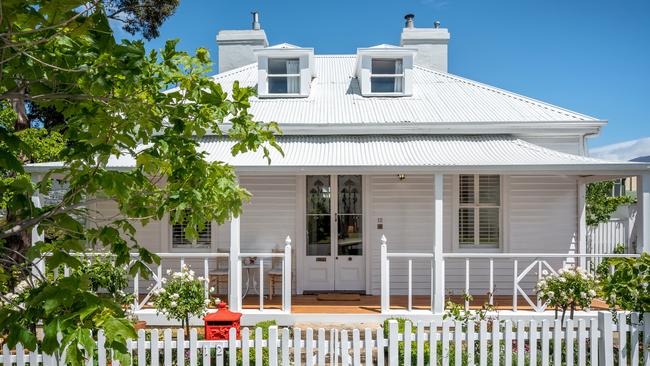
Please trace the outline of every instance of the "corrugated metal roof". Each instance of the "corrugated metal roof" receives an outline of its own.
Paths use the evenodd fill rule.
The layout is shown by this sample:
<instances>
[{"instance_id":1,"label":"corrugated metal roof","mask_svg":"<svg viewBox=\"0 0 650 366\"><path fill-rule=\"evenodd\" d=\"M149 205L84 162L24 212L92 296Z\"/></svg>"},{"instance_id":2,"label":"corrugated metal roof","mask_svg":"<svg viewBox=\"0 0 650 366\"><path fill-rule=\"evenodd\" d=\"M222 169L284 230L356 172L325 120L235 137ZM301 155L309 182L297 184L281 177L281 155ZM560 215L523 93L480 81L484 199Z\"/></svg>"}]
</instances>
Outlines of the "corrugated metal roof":
<instances>
[{"instance_id":1,"label":"corrugated metal roof","mask_svg":"<svg viewBox=\"0 0 650 366\"><path fill-rule=\"evenodd\" d=\"M278 122L286 124L324 124L407 123L464 122L546 122L560 121L565 122L596 121L596 119L529 98L453 75L415 66L413 97L361 97L357 80L354 76L356 55L322 55L314 57L316 77L312 81L311 92L308 98L252 98L251 112L257 120ZM252 64L214 76L214 80L222 84L225 90L230 90L233 82L237 80L244 86L256 86L258 76L256 64Z\"/></svg>"},{"instance_id":2,"label":"corrugated metal roof","mask_svg":"<svg viewBox=\"0 0 650 366\"><path fill-rule=\"evenodd\" d=\"M607 161L563 153L541 147L510 136L488 135L461 136L431 135L326 135L324 136L283 136L276 138L284 151L284 158L279 152L272 150L270 167L260 152L250 152L233 157L231 153L232 141L215 136L207 136L199 139L199 150L205 152L207 161L222 161L237 167L261 167L273 169L275 167L400 167L429 166L434 167L471 166L524 166L603 164ZM133 167L135 163L134 159L127 157L109 160L109 166L114 168Z\"/></svg>"},{"instance_id":3,"label":"corrugated metal roof","mask_svg":"<svg viewBox=\"0 0 650 366\"><path fill-rule=\"evenodd\" d=\"M284 150L284 156L272 148L270 166L260 151L231 156L233 141L212 135L199 138L199 150L205 152L207 161L220 161L228 163L241 171L268 172L349 171L393 171L400 168L406 171L484 171L509 172L541 171L571 174L602 172L629 172L650 171L650 165L640 163L614 162L564 153L542 147L508 135L294 135L277 137L277 141ZM129 156L109 159L108 168L119 170L135 167L135 160ZM61 162L28 164L27 171L45 171L61 166Z\"/></svg>"}]
</instances>

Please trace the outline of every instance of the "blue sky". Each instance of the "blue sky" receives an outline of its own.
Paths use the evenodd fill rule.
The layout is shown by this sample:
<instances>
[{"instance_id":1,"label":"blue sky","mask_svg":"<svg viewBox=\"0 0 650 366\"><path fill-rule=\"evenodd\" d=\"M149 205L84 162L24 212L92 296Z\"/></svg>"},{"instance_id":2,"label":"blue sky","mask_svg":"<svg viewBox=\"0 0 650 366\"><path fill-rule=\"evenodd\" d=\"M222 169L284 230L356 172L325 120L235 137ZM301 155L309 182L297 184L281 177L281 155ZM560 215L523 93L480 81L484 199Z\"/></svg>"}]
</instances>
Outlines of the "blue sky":
<instances>
[{"instance_id":1,"label":"blue sky","mask_svg":"<svg viewBox=\"0 0 650 366\"><path fill-rule=\"evenodd\" d=\"M357 48L383 43L398 44L405 13L415 13L415 26L431 27L435 19L440 21L452 34L449 52L449 72L610 121L601 135L589 143L593 147L650 136L650 1L556 0L473 0L469 1L449 0L300 1L220 0L182 0L175 14L162 26L160 38L148 42L148 47L160 48L166 39L181 38L180 48L189 51L202 47L208 47L215 62L217 53L215 37L220 29L249 29L251 9L260 11L262 24L271 44L286 42L306 47L314 47L317 54L355 53Z\"/></svg>"}]
</instances>

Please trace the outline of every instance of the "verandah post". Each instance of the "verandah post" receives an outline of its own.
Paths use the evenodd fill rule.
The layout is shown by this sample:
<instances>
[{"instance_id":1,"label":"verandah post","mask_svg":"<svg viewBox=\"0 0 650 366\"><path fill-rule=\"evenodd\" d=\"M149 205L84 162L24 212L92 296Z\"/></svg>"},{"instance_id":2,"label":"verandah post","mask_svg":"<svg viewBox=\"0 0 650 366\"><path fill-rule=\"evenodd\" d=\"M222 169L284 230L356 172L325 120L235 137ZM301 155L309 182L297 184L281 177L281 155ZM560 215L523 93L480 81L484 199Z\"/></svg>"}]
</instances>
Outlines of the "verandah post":
<instances>
[{"instance_id":1,"label":"verandah post","mask_svg":"<svg viewBox=\"0 0 650 366\"><path fill-rule=\"evenodd\" d=\"M380 264L381 286L381 312L386 314L389 310L390 306L390 292L389 285L390 287L389 276L389 266L387 252L387 238L383 234L381 238L380 253Z\"/></svg>"},{"instance_id":2,"label":"verandah post","mask_svg":"<svg viewBox=\"0 0 650 366\"><path fill-rule=\"evenodd\" d=\"M637 202L638 207L637 218L636 220L640 220L637 232L637 247L641 252L650 253L650 174L645 174L637 177Z\"/></svg>"},{"instance_id":3,"label":"verandah post","mask_svg":"<svg viewBox=\"0 0 650 366\"><path fill-rule=\"evenodd\" d=\"M577 252L582 255L587 254L587 236L586 213L586 184L583 179L579 178L577 182L577 195L578 193L577 201L578 223L578 248ZM579 258L579 266L584 269L586 269L587 258L583 256Z\"/></svg>"},{"instance_id":4,"label":"verandah post","mask_svg":"<svg viewBox=\"0 0 650 366\"><path fill-rule=\"evenodd\" d=\"M432 311L435 313L442 313L444 310L444 294L445 290L443 250L443 174L438 173L434 175L434 197L435 201L434 208L434 238L432 267L433 279L433 284L432 289L433 293L431 297L432 301Z\"/></svg>"},{"instance_id":5,"label":"verandah post","mask_svg":"<svg viewBox=\"0 0 650 366\"><path fill-rule=\"evenodd\" d=\"M229 263L229 283L228 287L229 291L229 306L231 311L237 312L241 311L242 305L241 291L242 287L240 254L240 216L235 217L233 216L230 223L230 240Z\"/></svg>"},{"instance_id":6,"label":"verandah post","mask_svg":"<svg viewBox=\"0 0 650 366\"><path fill-rule=\"evenodd\" d=\"M292 257L291 239L288 235L285 240L283 267L282 298L282 307L284 312L291 312L291 298L292 290L291 286L292 278L292 265L291 261Z\"/></svg>"}]
</instances>

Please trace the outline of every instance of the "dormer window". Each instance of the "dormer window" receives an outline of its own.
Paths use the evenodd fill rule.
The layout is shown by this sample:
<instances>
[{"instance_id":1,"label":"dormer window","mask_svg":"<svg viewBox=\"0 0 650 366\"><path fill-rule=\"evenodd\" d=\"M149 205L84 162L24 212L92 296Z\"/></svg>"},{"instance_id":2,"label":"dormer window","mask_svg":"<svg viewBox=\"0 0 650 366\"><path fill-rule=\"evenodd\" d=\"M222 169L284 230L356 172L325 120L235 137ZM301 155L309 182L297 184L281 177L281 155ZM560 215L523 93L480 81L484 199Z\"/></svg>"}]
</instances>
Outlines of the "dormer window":
<instances>
[{"instance_id":1,"label":"dormer window","mask_svg":"<svg viewBox=\"0 0 650 366\"><path fill-rule=\"evenodd\" d=\"M391 59L373 58L371 64L371 93L403 93L404 89L404 80L403 63L402 59Z\"/></svg>"},{"instance_id":2,"label":"dormer window","mask_svg":"<svg viewBox=\"0 0 650 366\"><path fill-rule=\"evenodd\" d=\"M268 90L269 94L300 94L300 60L297 58L290 59L276 58L268 58Z\"/></svg>"},{"instance_id":3,"label":"dormer window","mask_svg":"<svg viewBox=\"0 0 650 366\"><path fill-rule=\"evenodd\" d=\"M417 50L413 49L388 45L381 45L369 48L358 49L357 56L356 76L360 87L361 95L368 97L379 96L394 97L409 96L413 94L412 77L413 61Z\"/></svg>"},{"instance_id":4,"label":"dormer window","mask_svg":"<svg viewBox=\"0 0 650 366\"><path fill-rule=\"evenodd\" d=\"M276 46L255 50L258 62L258 96L261 98L284 98L307 97L309 96L312 77L314 76L313 55L313 49L309 48L302 48L287 44L282 44Z\"/></svg>"}]
</instances>

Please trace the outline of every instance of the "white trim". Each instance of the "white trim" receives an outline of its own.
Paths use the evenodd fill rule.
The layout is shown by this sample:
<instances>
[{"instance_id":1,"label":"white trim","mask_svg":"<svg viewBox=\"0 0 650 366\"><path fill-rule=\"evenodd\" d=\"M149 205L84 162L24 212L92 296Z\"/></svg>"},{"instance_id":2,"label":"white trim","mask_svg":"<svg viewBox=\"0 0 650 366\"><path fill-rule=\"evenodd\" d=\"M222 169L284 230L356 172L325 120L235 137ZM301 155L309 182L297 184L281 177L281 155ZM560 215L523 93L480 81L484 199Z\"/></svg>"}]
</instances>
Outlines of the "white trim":
<instances>
[{"instance_id":1,"label":"white trim","mask_svg":"<svg viewBox=\"0 0 650 366\"><path fill-rule=\"evenodd\" d=\"M577 230L578 238L577 252L581 254L587 254L587 237L586 214L586 183L582 179L578 178L576 183L577 185L577 202L576 200ZM580 258L579 260L581 268L585 268L586 264L586 258Z\"/></svg>"},{"instance_id":2,"label":"white trim","mask_svg":"<svg viewBox=\"0 0 650 366\"><path fill-rule=\"evenodd\" d=\"M304 286L302 273L305 273L305 262L307 238L306 221L306 175L298 175L296 181L296 203L297 207L296 224L296 239L293 244L294 252L296 256L295 260L296 282L296 294L302 295Z\"/></svg>"},{"instance_id":3,"label":"white trim","mask_svg":"<svg viewBox=\"0 0 650 366\"><path fill-rule=\"evenodd\" d=\"M639 222L639 226L637 236L638 241L637 246L641 252L650 253L650 174L638 176L637 191L638 213L637 222Z\"/></svg>"},{"instance_id":4,"label":"white trim","mask_svg":"<svg viewBox=\"0 0 650 366\"><path fill-rule=\"evenodd\" d=\"M569 121L537 122L515 121L509 122L487 121L485 122L425 122L403 123L374 123L370 129L368 123L288 123L281 124L283 135L366 135L389 134L467 134L471 135L480 134L514 134L523 139L527 136L537 137L542 136L546 137L575 136L587 133L595 133L607 123L606 121ZM232 124L225 122L221 130L226 131L230 128Z\"/></svg>"},{"instance_id":5,"label":"white trim","mask_svg":"<svg viewBox=\"0 0 650 366\"><path fill-rule=\"evenodd\" d=\"M362 251L365 256L364 260L365 264L365 294L371 294L372 290L371 288L372 268L370 259L372 254L371 252L370 235L371 226L370 225L370 198L369 183L370 175L361 175L362 189Z\"/></svg>"}]
</instances>

